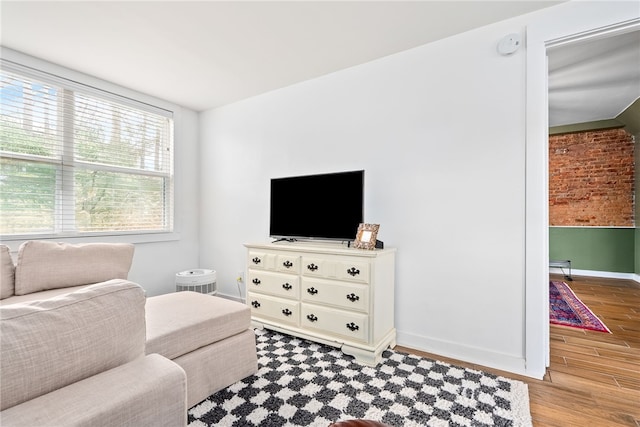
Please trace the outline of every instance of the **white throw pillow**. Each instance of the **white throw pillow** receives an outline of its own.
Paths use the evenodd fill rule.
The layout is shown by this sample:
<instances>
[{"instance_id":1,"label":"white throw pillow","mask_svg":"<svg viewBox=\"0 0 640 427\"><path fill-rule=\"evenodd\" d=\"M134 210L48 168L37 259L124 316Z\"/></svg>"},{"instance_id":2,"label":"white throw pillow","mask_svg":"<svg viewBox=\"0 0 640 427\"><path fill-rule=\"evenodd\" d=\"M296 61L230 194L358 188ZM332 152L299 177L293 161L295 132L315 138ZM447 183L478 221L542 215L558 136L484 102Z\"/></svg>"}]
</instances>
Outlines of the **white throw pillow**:
<instances>
[{"instance_id":1,"label":"white throw pillow","mask_svg":"<svg viewBox=\"0 0 640 427\"><path fill-rule=\"evenodd\" d=\"M14 295L14 290L15 268L10 252L9 247L5 245L0 245L0 300Z\"/></svg>"}]
</instances>

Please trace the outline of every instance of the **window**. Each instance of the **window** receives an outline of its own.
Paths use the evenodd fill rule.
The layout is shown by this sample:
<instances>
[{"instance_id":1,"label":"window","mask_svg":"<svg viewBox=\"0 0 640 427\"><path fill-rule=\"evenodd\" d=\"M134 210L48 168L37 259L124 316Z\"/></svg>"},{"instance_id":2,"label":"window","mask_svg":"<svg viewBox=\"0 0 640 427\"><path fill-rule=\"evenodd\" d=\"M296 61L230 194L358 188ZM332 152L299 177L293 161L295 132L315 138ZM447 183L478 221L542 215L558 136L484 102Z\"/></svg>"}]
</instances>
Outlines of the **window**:
<instances>
[{"instance_id":1,"label":"window","mask_svg":"<svg viewBox=\"0 0 640 427\"><path fill-rule=\"evenodd\" d=\"M171 112L54 76L3 61L0 73L0 234L3 238L18 237L74 236L160 232L173 231L173 120Z\"/></svg>"}]
</instances>

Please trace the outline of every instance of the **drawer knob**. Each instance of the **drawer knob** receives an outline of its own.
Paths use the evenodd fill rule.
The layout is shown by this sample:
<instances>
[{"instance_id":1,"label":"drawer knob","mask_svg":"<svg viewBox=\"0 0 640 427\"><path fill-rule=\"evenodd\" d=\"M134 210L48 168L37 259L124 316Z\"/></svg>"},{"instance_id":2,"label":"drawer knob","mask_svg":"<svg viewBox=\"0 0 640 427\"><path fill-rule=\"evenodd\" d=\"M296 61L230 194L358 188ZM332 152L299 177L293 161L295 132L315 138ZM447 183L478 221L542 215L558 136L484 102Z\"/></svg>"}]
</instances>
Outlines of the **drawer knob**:
<instances>
[{"instance_id":1,"label":"drawer knob","mask_svg":"<svg viewBox=\"0 0 640 427\"><path fill-rule=\"evenodd\" d=\"M308 265L307 266L308 270L313 271L311 272L315 272L318 268L318 266L313 263L312 263Z\"/></svg>"},{"instance_id":2,"label":"drawer knob","mask_svg":"<svg viewBox=\"0 0 640 427\"><path fill-rule=\"evenodd\" d=\"M355 268L356 267L353 267L349 269L348 268L347 273L353 277L360 274L360 270Z\"/></svg>"},{"instance_id":3,"label":"drawer knob","mask_svg":"<svg viewBox=\"0 0 640 427\"><path fill-rule=\"evenodd\" d=\"M283 262L283 266L286 268L291 268L293 266L293 262L292 264L288 259L287 261Z\"/></svg>"},{"instance_id":4,"label":"drawer knob","mask_svg":"<svg viewBox=\"0 0 640 427\"><path fill-rule=\"evenodd\" d=\"M290 316L292 315L292 311L288 309L283 309L282 312L285 316Z\"/></svg>"},{"instance_id":5,"label":"drawer knob","mask_svg":"<svg viewBox=\"0 0 640 427\"><path fill-rule=\"evenodd\" d=\"M261 306L259 302L257 301L252 301L251 305L255 308L259 308Z\"/></svg>"},{"instance_id":6,"label":"drawer knob","mask_svg":"<svg viewBox=\"0 0 640 427\"><path fill-rule=\"evenodd\" d=\"M292 285L288 284L290 283L285 283L281 285L283 286L282 287L286 290L288 291L292 289Z\"/></svg>"},{"instance_id":7,"label":"drawer knob","mask_svg":"<svg viewBox=\"0 0 640 427\"><path fill-rule=\"evenodd\" d=\"M260 264L261 260L259 257L254 257L252 260L253 263L256 264Z\"/></svg>"},{"instance_id":8,"label":"drawer knob","mask_svg":"<svg viewBox=\"0 0 640 427\"><path fill-rule=\"evenodd\" d=\"M359 330L359 326L352 322L347 324L346 325L346 326L349 330L353 332Z\"/></svg>"},{"instance_id":9,"label":"drawer knob","mask_svg":"<svg viewBox=\"0 0 640 427\"><path fill-rule=\"evenodd\" d=\"M259 285L261 283L260 279L256 278L255 277L252 281L252 283L256 284L254 285Z\"/></svg>"},{"instance_id":10,"label":"drawer knob","mask_svg":"<svg viewBox=\"0 0 640 427\"><path fill-rule=\"evenodd\" d=\"M352 302L355 302L359 300L359 296L353 293L350 294L345 297Z\"/></svg>"},{"instance_id":11,"label":"drawer knob","mask_svg":"<svg viewBox=\"0 0 640 427\"><path fill-rule=\"evenodd\" d=\"M318 320L318 318L313 314L311 314L306 316L309 321L314 322Z\"/></svg>"},{"instance_id":12,"label":"drawer knob","mask_svg":"<svg viewBox=\"0 0 640 427\"><path fill-rule=\"evenodd\" d=\"M318 293L318 290L317 290L313 287L309 288L308 287L307 291L309 294L314 295Z\"/></svg>"}]
</instances>

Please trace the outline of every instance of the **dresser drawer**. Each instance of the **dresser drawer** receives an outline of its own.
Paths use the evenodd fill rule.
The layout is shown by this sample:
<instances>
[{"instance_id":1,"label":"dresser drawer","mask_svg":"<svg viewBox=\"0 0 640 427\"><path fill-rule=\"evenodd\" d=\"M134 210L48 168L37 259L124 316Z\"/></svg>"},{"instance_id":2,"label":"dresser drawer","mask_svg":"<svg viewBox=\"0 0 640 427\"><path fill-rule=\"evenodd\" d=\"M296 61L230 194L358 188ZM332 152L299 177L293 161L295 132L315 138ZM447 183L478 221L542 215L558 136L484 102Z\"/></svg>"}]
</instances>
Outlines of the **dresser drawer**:
<instances>
[{"instance_id":1,"label":"dresser drawer","mask_svg":"<svg viewBox=\"0 0 640 427\"><path fill-rule=\"evenodd\" d=\"M301 267L303 276L316 277L331 277L334 273L334 263L333 263L325 258L320 258L304 256L302 259L302 265Z\"/></svg>"},{"instance_id":2,"label":"dresser drawer","mask_svg":"<svg viewBox=\"0 0 640 427\"><path fill-rule=\"evenodd\" d=\"M364 261L360 258L352 257L322 257L304 256L301 262L302 266L301 270L303 275L308 277L331 278L365 283L369 283L370 277L370 265L368 261Z\"/></svg>"},{"instance_id":3,"label":"dresser drawer","mask_svg":"<svg viewBox=\"0 0 640 427\"><path fill-rule=\"evenodd\" d=\"M326 334L337 335L356 341L368 342L368 316L364 314L348 312L342 310L302 303L301 306L301 327L316 330Z\"/></svg>"},{"instance_id":4,"label":"dresser drawer","mask_svg":"<svg viewBox=\"0 0 640 427\"><path fill-rule=\"evenodd\" d=\"M247 264L249 269L258 270L264 270L290 273L295 274L300 274L300 262L301 258L299 255L269 251L258 251L252 250L248 252Z\"/></svg>"},{"instance_id":5,"label":"dresser drawer","mask_svg":"<svg viewBox=\"0 0 640 427\"><path fill-rule=\"evenodd\" d=\"M333 281L329 280L306 278L302 278L301 293L301 301L316 304L330 305L349 310L354 310L366 313L369 311L369 286L362 284Z\"/></svg>"},{"instance_id":6,"label":"dresser drawer","mask_svg":"<svg viewBox=\"0 0 640 427\"><path fill-rule=\"evenodd\" d=\"M300 293L300 278L296 275L273 273L265 271L255 270L249 270L247 277L247 292L262 293L298 300Z\"/></svg>"},{"instance_id":7,"label":"dresser drawer","mask_svg":"<svg viewBox=\"0 0 640 427\"><path fill-rule=\"evenodd\" d=\"M300 310L300 302L249 292L247 295L247 302L251 309L252 317L259 318L274 319L281 323L285 323L294 326L299 326Z\"/></svg>"},{"instance_id":8,"label":"dresser drawer","mask_svg":"<svg viewBox=\"0 0 640 427\"><path fill-rule=\"evenodd\" d=\"M337 272L336 277L339 279L365 283L369 283L370 279L370 263L361 261L357 259L350 260L340 261L337 267Z\"/></svg>"},{"instance_id":9,"label":"dresser drawer","mask_svg":"<svg viewBox=\"0 0 640 427\"><path fill-rule=\"evenodd\" d=\"M290 273L295 274L300 274L300 256L290 255L277 255L276 260L275 268L277 271Z\"/></svg>"},{"instance_id":10,"label":"dresser drawer","mask_svg":"<svg viewBox=\"0 0 640 427\"><path fill-rule=\"evenodd\" d=\"M253 251L249 251L247 260L248 268L253 269L258 269L262 270L269 269L273 269L273 255L270 257L268 257L266 252ZM268 265L270 260L271 257L271 266Z\"/></svg>"}]
</instances>

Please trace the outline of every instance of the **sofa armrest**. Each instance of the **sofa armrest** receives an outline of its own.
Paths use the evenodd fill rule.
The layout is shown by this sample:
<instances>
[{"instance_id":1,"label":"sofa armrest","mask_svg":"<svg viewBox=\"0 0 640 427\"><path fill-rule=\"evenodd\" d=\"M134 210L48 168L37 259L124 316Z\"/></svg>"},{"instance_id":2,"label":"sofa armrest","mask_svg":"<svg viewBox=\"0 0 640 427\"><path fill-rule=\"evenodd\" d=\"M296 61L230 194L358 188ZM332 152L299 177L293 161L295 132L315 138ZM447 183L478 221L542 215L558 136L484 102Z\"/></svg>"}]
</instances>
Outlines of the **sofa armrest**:
<instances>
[{"instance_id":1,"label":"sofa armrest","mask_svg":"<svg viewBox=\"0 0 640 427\"><path fill-rule=\"evenodd\" d=\"M102 372L134 360L145 354L145 297L143 289L135 283L122 280L112 280L104 283L90 286L81 290L49 299L0 307L0 409L4 410Z\"/></svg>"},{"instance_id":2,"label":"sofa armrest","mask_svg":"<svg viewBox=\"0 0 640 427\"><path fill-rule=\"evenodd\" d=\"M104 427L121 426L187 426L186 374L177 364L157 354L151 354L28 401L0 412L0 422L3 427L20 426L52 425Z\"/></svg>"}]
</instances>

